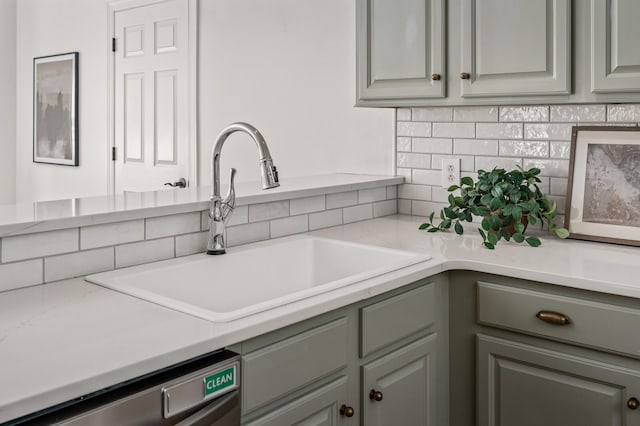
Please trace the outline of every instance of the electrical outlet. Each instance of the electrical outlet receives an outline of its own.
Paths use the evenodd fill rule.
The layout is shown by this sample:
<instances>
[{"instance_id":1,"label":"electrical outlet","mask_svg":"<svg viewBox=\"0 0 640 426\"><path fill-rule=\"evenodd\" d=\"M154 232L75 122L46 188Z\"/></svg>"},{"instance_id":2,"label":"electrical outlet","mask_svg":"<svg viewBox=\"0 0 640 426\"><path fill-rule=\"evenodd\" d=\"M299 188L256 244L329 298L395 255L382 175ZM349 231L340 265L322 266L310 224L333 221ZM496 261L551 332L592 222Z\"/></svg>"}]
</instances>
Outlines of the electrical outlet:
<instances>
[{"instance_id":1,"label":"electrical outlet","mask_svg":"<svg viewBox=\"0 0 640 426\"><path fill-rule=\"evenodd\" d=\"M448 188L453 185L460 185L460 158L450 157L448 158L443 158L442 163L442 188Z\"/></svg>"}]
</instances>

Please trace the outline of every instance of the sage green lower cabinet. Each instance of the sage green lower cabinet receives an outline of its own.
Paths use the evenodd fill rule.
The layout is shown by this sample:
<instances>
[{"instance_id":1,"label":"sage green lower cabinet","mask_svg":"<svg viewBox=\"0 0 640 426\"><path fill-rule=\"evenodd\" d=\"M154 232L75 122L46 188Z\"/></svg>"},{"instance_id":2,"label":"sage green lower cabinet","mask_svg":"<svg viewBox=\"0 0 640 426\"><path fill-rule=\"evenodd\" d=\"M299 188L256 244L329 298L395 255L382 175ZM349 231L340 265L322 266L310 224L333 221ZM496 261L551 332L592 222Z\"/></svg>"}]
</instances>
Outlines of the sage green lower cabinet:
<instances>
[{"instance_id":1,"label":"sage green lower cabinet","mask_svg":"<svg viewBox=\"0 0 640 426\"><path fill-rule=\"evenodd\" d=\"M640 361L637 370L626 368L560 352L489 336L478 335L478 426L514 425L521 426L605 426L640 425L640 413L627 407L628 401L635 397L640 397Z\"/></svg>"},{"instance_id":2,"label":"sage green lower cabinet","mask_svg":"<svg viewBox=\"0 0 640 426\"><path fill-rule=\"evenodd\" d=\"M364 425L371 426L401 425L405 426L420 425L438 425L432 405L434 401L430 396L438 392L436 385L434 370L436 369L436 334L432 334L367 364L362 367L363 392L365 397L362 409Z\"/></svg>"},{"instance_id":3,"label":"sage green lower cabinet","mask_svg":"<svg viewBox=\"0 0 640 426\"><path fill-rule=\"evenodd\" d=\"M348 389L346 377L342 377L334 381L313 391L258 419L249 423L248 426L280 426L285 425L314 426L331 426L347 424L345 421L346 417L340 414L342 404L347 398Z\"/></svg>"},{"instance_id":4,"label":"sage green lower cabinet","mask_svg":"<svg viewBox=\"0 0 640 426\"><path fill-rule=\"evenodd\" d=\"M448 295L446 274L441 274L403 287L245 341L233 348L242 354L242 424L277 426L297 425L388 426L443 426L448 424ZM382 400L369 399L370 391L375 388L382 392Z\"/></svg>"}]
</instances>

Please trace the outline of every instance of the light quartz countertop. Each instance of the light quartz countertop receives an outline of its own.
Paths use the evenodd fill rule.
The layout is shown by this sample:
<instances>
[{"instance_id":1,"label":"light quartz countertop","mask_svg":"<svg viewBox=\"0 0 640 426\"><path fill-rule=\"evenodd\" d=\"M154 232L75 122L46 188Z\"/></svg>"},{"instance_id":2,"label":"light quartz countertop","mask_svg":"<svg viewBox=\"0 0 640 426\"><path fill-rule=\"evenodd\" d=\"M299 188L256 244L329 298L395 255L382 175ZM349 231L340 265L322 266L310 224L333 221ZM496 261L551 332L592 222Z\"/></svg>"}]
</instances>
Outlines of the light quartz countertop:
<instances>
[{"instance_id":1,"label":"light quartz countertop","mask_svg":"<svg viewBox=\"0 0 640 426\"><path fill-rule=\"evenodd\" d=\"M462 236L440 233L432 234L416 229L425 218L396 215L315 231L313 235L429 254L430 260L326 293L228 323L212 323L74 279L0 293L0 423L188 359L385 292L444 271L462 269L503 275L613 294L640 298L640 248L558 239L542 235L543 245L538 248L501 242L493 252L482 248L474 225Z\"/></svg>"},{"instance_id":2,"label":"light quartz countertop","mask_svg":"<svg viewBox=\"0 0 640 426\"><path fill-rule=\"evenodd\" d=\"M58 229L174 214L208 209L210 204L211 186L199 186L190 188L142 192L129 192L122 195L90 197L7 205L0 205L0 237L28 233L47 231ZM286 178L279 187L263 191L260 182L239 182L235 184L236 194L236 206L307 197L322 194L328 194L404 183L404 178L400 176L385 176L339 173L333 174ZM221 195L225 195L228 186L223 184L221 188Z\"/></svg>"}]
</instances>

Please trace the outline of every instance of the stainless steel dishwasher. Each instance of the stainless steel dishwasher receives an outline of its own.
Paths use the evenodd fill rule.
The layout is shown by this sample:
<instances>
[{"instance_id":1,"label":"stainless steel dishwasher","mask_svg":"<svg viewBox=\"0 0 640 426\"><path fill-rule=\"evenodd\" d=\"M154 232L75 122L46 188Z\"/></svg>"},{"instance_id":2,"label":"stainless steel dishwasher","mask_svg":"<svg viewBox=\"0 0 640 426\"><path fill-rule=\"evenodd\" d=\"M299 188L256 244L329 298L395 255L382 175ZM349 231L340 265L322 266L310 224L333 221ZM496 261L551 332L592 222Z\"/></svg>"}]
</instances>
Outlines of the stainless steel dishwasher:
<instances>
[{"instance_id":1,"label":"stainless steel dishwasher","mask_svg":"<svg viewBox=\"0 0 640 426\"><path fill-rule=\"evenodd\" d=\"M152 425L157 426L171 425L186 426L240 426L240 356L226 349L193 359L185 362L77 399L7 423L7 425L54 425L77 426L91 425L136 426Z\"/></svg>"}]
</instances>

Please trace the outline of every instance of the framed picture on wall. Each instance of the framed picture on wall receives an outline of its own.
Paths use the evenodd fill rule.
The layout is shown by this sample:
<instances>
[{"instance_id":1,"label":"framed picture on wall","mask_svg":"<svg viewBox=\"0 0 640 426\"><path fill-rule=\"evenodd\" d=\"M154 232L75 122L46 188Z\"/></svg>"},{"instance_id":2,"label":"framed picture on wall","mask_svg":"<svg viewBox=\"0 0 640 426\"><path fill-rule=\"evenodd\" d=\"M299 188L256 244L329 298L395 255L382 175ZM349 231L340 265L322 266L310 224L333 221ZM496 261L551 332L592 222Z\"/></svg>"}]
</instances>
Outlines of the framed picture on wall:
<instances>
[{"instance_id":1,"label":"framed picture on wall","mask_svg":"<svg viewBox=\"0 0 640 426\"><path fill-rule=\"evenodd\" d=\"M572 138L565 224L570 233L570 238L640 246L640 128L635 127L583 126L575 126L572 132Z\"/></svg>"},{"instance_id":2,"label":"framed picture on wall","mask_svg":"<svg viewBox=\"0 0 640 426\"><path fill-rule=\"evenodd\" d=\"M37 163L47 163L74 166L78 166L78 52L34 58L33 95L33 161Z\"/></svg>"}]
</instances>

